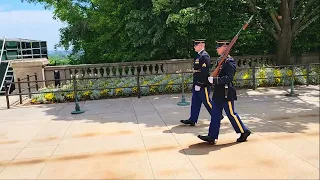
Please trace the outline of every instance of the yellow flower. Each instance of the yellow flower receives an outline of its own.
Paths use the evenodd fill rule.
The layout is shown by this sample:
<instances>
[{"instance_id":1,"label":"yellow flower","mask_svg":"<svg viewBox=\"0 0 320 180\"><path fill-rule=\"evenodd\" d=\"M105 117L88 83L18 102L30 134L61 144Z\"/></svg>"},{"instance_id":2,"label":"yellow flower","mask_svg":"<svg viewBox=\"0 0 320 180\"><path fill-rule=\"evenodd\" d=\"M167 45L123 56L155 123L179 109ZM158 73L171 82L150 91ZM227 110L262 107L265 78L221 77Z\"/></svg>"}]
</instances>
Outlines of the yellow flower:
<instances>
[{"instance_id":1,"label":"yellow flower","mask_svg":"<svg viewBox=\"0 0 320 180\"><path fill-rule=\"evenodd\" d=\"M123 92L122 88L116 88L115 91L115 95L121 95Z\"/></svg>"},{"instance_id":2,"label":"yellow flower","mask_svg":"<svg viewBox=\"0 0 320 180\"><path fill-rule=\"evenodd\" d=\"M67 99L72 100L74 99L74 93L73 92L66 95L66 97Z\"/></svg>"},{"instance_id":3,"label":"yellow flower","mask_svg":"<svg viewBox=\"0 0 320 180\"><path fill-rule=\"evenodd\" d=\"M103 90L100 92L101 97L102 96L106 96L108 94L109 90L107 89Z\"/></svg>"},{"instance_id":4,"label":"yellow flower","mask_svg":"<svg viewBox=\"0 0 320 180\"><path fill-rule=\"evenodd\" d=\"M169 74L165 76L164 80L170 79L171 77L171 75Z\"/></svg>"},{"instance_id":5,"label":"yellow flower","mask_svg":"<svg viewBox=\"0 0 320 180\"><path fill-rule=\"evenodd\" d=\"M281 77L281 75L282 75L280 70L279 69L275 69L274 72L274 76L278 78L275 78L275 83L277 83L277 84L281 82L281 78L279 78L277 77Z\"/></svg>"},{"instance_id":6,"label":"yellow flower","mask_svg":"<svg viewBox=\"0 0 320 180\"><path fill-rule=\"evenodd\" d=\"M132 90L133 93L137 93L138 91L138 87L133 87Z\"/></svg>"},{"instance_id":7,"label":"yellow flower","mask_svg":"<svg viewBox=\"0 0 320 180\"><path fill-rule=\"evenodd\" d=\"M142 82L142 85L147 85L148 84L148 80L147 82L146 80Z\"/></svg>"},{"instance_id":8,"label":"yellow flower","mask_svg":"<svg viewBox=\"0 0 320 180\"><path fill-rule=\"evenodd\" d=\"M36 103L37 101L35 98L31 100L31 103Z\"/></svg>"},{"instance_id":9,"label":"yellow flower","mask_svg":"<svg viewBox=\"0 0 320 180\"><path fill-rule=\"evenodd\" d=\"M155 84L150 86L150 90L149 88L150 93L155 93L157 90L158 86L155 86L159 84L158 83Z\"/></svg>"},{"instance_id":10,"label":"yellow flower","mask_svg":"<svg viewBox=\"0 0 320 180\"><path fill-rule=\"evenodd\" d=\"M86 90L83 94L83 96L87 97L91 95L92 92L89 90L87 92Z\"/></svg>"},{"instance_id":11,"label":"yellow flower","mask_svg":"<svg viewBox=\"0 0 320 180\"><path fill-rule=\"evenodd\" d=\"M243 75L243 79L249 79L250 77L249 73L247 72Z\"/></svg>"},{"instance_id":12,"label":"yellow flower","mask_svg":"<svg viewBox=\"0 0 320 180\"><path fill-rule=\"evenodd\" d=\"M45 94L45 99L48 101L52 101L54 98L54 94L52 93L49 93Z\"/></svg>"},{"instance_id":13,"label":"yellow flower","mask_svg":"<svg viewBox=\"0 0 320 180\"><path fill-rule=\"evenodd\" d=\"M165 88L166 91L172 91L173 87L172 85L167 85Z\"/></svg>"}]
</instances>

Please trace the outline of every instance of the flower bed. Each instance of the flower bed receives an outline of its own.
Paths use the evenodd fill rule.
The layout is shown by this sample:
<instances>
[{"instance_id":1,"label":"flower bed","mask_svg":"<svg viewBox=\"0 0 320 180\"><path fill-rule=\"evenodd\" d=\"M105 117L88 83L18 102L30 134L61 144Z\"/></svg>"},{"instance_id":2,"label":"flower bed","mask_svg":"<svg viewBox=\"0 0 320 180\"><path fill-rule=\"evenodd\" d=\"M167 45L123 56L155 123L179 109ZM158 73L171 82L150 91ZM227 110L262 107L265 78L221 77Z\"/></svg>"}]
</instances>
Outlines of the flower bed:
<instances>
[{"instance_id":1,"label":"flower bed","mask_svg":"<svg viewBox=\"0 0 320 180\"><path fill-rule=\"evenodd\" d=\"M138 89L137 84L137 77L120 77L118 78L111 78L107 79L103 78L86 80L87 79L77 79L77 89L81 91L77 91L78 100L99 99L124 97L137 96ZM181 74L171 74L166 75L160 75L140 76L140 85L141 95L143 96L159 94L181 93L182 78ZM291 80L292 70L289 68L272 68L265 67L256 69L255 74L256 79L255 81L256 87L288 86L291 85ZM66 102L74 101L73 83L69 81L67 83L58 88L51 86L40 90L41 94L33 95L31 102L32 104ZM238 88L253 88L252 69L244 69L238 71L235 76L234 85ZM307 83L307 70L302 68L294 68L295 76L294 80L295 85L302 85ZM312 67L309 79L309 84L319 84L320 67ZM185 74L184 79L184 88L185 92L191 92L192 86L192 74ZM66 92L58 92L60 91L68 91Z\"/></svg>"}]
</instances>

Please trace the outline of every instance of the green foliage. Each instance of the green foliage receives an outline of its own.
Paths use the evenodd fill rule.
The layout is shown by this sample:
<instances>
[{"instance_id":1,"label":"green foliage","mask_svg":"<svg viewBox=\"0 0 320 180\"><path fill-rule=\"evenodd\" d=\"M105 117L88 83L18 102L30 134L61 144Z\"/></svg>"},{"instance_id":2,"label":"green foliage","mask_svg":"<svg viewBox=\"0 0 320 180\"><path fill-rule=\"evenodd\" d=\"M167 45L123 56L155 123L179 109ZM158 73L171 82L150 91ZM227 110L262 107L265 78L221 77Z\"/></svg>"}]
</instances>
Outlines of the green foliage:
<instances>
[{"instance_id":1,"label":"green foliage","mask_svg":"<svg viewBox=\"0 0 320 180\"><path fill-rule=\"evenodd\" d=\"M210 0L206 1L200 0L173 1L169 0L61 0L57 1L49 0L21 0L30 3L41 3L47 8L53 8L55 17L66 23L67 27L61 29L61 38L58 46L68 49L72 47L73 52L68 58L70 64L114 62L155 60L185 58L193 57L195 53L192 46L192 38L207 38L207 50L211 56L217 56L215 49L215 41L223 39L231 40L249 17L252 13L249 8L248 1L240 0ZM278 9L280 1L268 0L257 0L256 5L262 9L259 13L263 19L267 19L268 24L263 24L255 17L247 30L242 32L232 50L233 55L265 54L276 53L276 46L277 42L269 32L273 27L269 12L274 9ZM320 34L319 30L319 21L313 23L296 37L293 43L293 52L297 54L312 51L319 51ZM294 18L303 11L299 10L294 14ZM61 64L68 63L62 59Z\"/></svg>"},{"instance_id":2,"label":"green foliage","mask_svg":"<svg viewBox=\"0 0 320 180\"><path fill-rule=\"evenodd\" d=\"M66 65L70 64L70 59L66 58L68 57L54 56L49 56L48 61L49 59L49 65Z\"/></svg>"}]
</instances>

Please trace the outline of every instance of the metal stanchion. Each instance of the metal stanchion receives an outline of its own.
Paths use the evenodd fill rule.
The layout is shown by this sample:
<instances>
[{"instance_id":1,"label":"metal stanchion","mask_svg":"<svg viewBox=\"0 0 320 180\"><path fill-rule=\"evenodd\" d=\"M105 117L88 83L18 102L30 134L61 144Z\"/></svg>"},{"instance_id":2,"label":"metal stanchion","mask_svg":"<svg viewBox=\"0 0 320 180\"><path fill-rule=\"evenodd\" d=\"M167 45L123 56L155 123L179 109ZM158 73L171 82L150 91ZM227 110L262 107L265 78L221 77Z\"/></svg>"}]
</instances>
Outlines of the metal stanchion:
<instances>
[{"instance_id":1,"label":"metal stanchion","mask_svg":"<svg viewBox=\"0 0 320 180\"><path fill-rule=\"evenodd\" d=\"M292 66L292 76L291 80L292 78L291 85L291 89L289 94L286 94L286 96L295 97L299 95L297 94L295 94L294 91L294 66Z\"/></svg>"},{"instance_id":2,"label":"metal stanchion","mask_svg":"<svg viewBox=\"0 0 320 180\"><path fill-rule=\"evenodd\" d=\"M18 80L18 85L19 99L21 105L22 103L22 97L21 92L22 94L21 87L21 81L19 77Z\"/></svg>"},{"instance_id":3,"label":"metal stanchion","mask_svg":"<svg viewBox=\"0 0 320 180\"><path fill-rule=\"evenodd\" d=\"M8 84L5 80L4 82L5 90L6 101L7 105L7 109L10 109L9 95Z\"/></svg>"},{"instance_id":4,"label":"metal stanchion","mask_svg":"<svg viewBox=\"0 0 320 180\"><path fill-rule=\"evenodd\" d=\"M81 110L78 102L77 91L77 87L76 78L74 74L73 78L74 90L75 106L75 111L72 111L71 114L80 114L86 112L83 110Z\"/></svg>"},{"instance_id":5,"label":"metal stanchion","mask_svg":"<svg viewBox=\"0 0 320 180\"><path fill-rule=\"evenodd\" d=\"M190 102L188 102L185 100L184 91L184 73L180 74L182 75L182 94L181 101L176 104L179 106L186 106L190 105Z\"/></svg>"}]
</instances>

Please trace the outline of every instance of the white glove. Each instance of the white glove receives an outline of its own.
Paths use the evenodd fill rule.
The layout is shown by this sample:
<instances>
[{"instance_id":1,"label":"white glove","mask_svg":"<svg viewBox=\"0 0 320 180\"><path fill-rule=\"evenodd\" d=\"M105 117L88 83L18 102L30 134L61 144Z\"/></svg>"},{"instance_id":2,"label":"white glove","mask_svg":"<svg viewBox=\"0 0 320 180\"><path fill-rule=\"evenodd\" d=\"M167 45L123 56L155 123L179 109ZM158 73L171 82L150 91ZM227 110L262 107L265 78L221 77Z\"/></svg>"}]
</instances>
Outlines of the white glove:
<instances>
[{"instance_id":1,"label":"white glove","mask_svg":"<svg viewBox=\"0 0 320 180\"><path fill-rule=\"evenodd\" d=\"M208 77L208 81L212 84L213 84L213 77Z\"/></svg>"},{"instance_id":2,"label":"white glove","mask_svg":"<svg viewBox=\"0 0 320 180\"><path fill-rule=\"evenodd\" d=\"M195 85L195 91L200 91L200 88L202 87Z\"/></svg>"}]
</instances>

